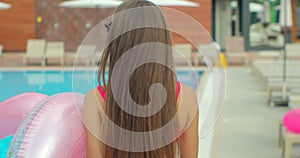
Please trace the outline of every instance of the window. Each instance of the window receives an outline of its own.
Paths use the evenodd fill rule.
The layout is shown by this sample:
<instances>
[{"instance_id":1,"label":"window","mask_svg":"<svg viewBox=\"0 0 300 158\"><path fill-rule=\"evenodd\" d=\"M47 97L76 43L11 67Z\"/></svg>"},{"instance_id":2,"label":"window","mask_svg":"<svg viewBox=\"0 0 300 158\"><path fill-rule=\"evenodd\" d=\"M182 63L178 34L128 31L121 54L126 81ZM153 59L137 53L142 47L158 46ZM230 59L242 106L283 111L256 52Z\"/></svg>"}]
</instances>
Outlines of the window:
<instances>
[{"instance_id":1,"label":"window","mask_svg":"<svg viewBox=\"0 0 300 158\"><path fill-rule=\"evenodd\" d=\"M260 46L269 47L282 47L284 43L284 36L282 33L279 16L280 14L280 0L252 0L249 4L249 9L251 20L250 18L249 37L250 47L262 47Z\"/></svg>"}]
</instances>

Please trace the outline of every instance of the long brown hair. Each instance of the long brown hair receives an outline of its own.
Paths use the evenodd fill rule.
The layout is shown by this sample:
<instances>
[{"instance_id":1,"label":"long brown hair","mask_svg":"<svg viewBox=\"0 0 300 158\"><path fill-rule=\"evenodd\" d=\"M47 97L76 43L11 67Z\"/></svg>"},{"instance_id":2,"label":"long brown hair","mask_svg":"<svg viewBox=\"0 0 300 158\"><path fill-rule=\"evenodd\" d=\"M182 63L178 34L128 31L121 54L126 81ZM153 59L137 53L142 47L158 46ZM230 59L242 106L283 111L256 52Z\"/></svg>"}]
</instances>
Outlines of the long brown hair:
<instances>
[{"instance_id":1,"label":"long brown hair","mask_svg":"<svg viewBox=\"0 0 300 158\"><path fill-rule=\"evenodd\" d=\"M124 14L121 15L117 18L113 18L112 24L108 36L107 41L110 41L105 48L99 63L98 81L100 85L100 80L104 81L104 85L107 95L105 112L108 118L118 126L124 129L135 132L146 132L158 129L166 125L175 115L177 111L176 104L176 76L171 67L171 68L159 63L152 62L144 64L135 69L131 75L129 81L129 93L133 100L138 104L143 105L148 104L151 100L149 93L150 86L155 83L159 83L163 85L167 93L165 104L160 111L153 115L148 117L140 117L129 114L120 108L119 106L127 107L131 106L125 97L118 105L113 95L112 88L112 75L111 73L114 69L117 62L125 52L136 46L146 43L154 42L171 46L172 45L170 33L166 28L166 22L160 9L151 2L142 0L130 0L124 2L116 9L115 14L125 10L140 7L150 6L154 7L153 14L149 15L145 15L141 14L128 17L130 15ZM105 158L162 158L160 157L174 158L178 156L176 145L176 140L165 146L155 150L140 152L132 152L120 150L105 144ZM114 33L123 31L134 22L157 23L164 26L164 28L147 27L134 29L123 33L117 37L114 37ZM168 49L161 50L166 52L156 57L168 64L174 66L172 52L169 48ZM128 92L124 85L127 84L120 79L118 83L118 94L123 95ZM116 131L110 131L105 131L115 138L107 138L117 140L122 144L123 137L117 134ZM126 67L133 67L139 57L133 57L128 59ZM105 83L105 72L108 67L108 79ZM173 131L168 131L171 133L164 133L168 135L171 135ZM133 144L126 144L129 146ZM154 48L153 50L158 50Z\"/></svg>"}]
</instances>

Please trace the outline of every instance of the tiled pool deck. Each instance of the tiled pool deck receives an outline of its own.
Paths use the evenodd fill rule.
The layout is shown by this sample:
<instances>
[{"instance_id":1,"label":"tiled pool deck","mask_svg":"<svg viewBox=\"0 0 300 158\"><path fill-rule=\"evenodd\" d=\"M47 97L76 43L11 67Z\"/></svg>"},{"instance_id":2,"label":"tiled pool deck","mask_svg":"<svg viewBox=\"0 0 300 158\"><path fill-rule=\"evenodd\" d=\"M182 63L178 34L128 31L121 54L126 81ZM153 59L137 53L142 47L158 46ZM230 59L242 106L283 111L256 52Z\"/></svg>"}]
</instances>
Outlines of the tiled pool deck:
<instances>
[{"instance_id":1,"label":"tiled pool deck","mask_svg":"<svg viewBox=\"0 0 300 158\"><path fill-rule=\"evenodd\" d=\"M281 158L281 151L278 145L278 122L289 108L287 107L269 107L266 101L266 92L261 87L258 79L252 76L249 68L242 68L236 67L227 69L227 94L222 116L215 129L211 151L211 158ZM292 158L300 158L300 146L295 146L292 150Z\"/></svg>"}]
</instances>

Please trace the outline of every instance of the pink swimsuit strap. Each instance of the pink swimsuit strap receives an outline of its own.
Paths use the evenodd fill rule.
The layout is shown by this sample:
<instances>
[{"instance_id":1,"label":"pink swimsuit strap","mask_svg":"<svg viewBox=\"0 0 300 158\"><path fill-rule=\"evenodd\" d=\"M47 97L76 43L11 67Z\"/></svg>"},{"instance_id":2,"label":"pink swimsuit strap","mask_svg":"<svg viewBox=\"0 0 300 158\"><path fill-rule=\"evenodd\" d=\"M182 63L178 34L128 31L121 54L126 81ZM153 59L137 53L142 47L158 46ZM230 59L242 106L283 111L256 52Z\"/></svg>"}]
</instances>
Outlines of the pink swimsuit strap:
<instances>
[{"instance_id":1,"label":"pink swimsuit strap","mask_svg":"<svg viewBox=\"0 0 300 158\"><path fill-rule=\"evenodd\" d=\"M106 93L102 86L98 86L97 88L104 101L106 101Z\"/></svg>"},{"instance_id":2,"label":"pink swimsuit strap","mask_svg":"<svg viewBox=\"0 0 300 158\"><path fill-rule=\"evenodd\" d=\"M97 88L104 101L106 101L106 92L103 88L102 86L98 86ZM176 99L178 99L181 88L181 85L179 81L178 80L177 84Z\"/></svg>"}]
</instances>

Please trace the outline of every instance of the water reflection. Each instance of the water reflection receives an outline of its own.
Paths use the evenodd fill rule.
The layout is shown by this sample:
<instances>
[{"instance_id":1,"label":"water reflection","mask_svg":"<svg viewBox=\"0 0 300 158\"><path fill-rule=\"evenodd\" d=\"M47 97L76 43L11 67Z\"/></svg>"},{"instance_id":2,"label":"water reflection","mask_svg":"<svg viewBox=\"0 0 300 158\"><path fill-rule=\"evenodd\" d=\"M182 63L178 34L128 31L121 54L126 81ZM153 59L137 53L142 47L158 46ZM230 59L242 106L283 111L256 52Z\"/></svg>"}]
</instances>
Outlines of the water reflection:
<instances>
[{"instance_id":1,"label":"water reflection","mask_svg":"<svg viewBox=\"0 0 300 158\"><path fill-rule=\"evenodd\" d=\"M97 71L35 71L0 71L0 102L11 97L21 93L30 92L36 92L51 95L64 92L77 92L85 94L90 90L98 86L97 75ZM202 72L197 70L195 74L193 71L187 71L179 70L177 72L178 80L182 83L186 84L194 88L196 88L199 78ZM108 76L106 73L106 80Z\"/></svg>"}]
</instances>

